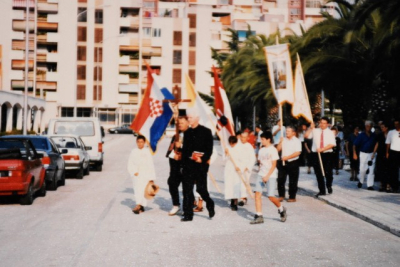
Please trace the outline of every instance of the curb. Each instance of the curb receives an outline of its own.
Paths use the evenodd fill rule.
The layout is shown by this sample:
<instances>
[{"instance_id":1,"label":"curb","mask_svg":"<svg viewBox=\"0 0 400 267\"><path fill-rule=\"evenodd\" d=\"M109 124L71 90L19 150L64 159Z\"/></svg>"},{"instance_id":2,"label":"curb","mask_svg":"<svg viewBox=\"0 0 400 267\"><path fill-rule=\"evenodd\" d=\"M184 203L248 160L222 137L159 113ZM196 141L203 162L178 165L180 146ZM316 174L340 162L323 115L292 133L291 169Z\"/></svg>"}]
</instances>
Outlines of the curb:
<instances>
[{"instance_id":1,"label":"curb","mask_svg":"<svg viewBox=\"0 0 400 267\"><path fill-rule=\"evenodd\" d=\"M337 204L332 201L329 200L329 198L323 197L315 198L316 191L315 193L314 191L298 186L299 191L300 191L304 193L304 195L310 196L327 204L331 206L341 210L349 214L367 222L384 230L391 233L396 236L400 237L400 229L391 227L390 225L381 222L377 220L364 215L360 213L355 210L347 208L343 206Z\"/></svg>"}]
</instances>

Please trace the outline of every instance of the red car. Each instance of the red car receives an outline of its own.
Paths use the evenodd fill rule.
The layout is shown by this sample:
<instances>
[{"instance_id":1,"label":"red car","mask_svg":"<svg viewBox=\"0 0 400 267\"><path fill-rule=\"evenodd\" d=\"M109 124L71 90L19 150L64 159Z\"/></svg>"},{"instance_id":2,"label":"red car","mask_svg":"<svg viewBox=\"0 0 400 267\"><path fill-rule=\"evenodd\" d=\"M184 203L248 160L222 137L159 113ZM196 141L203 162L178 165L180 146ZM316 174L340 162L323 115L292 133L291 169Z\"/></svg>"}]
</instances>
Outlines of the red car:
<instances>
[{"instance_id":1,"label":"red car","mask_svg":"<svg viewBox=\"0 0 400 267\"><path fill-rule=\"evenodd\" d=\"M32 205L36 193L41 196L46 196L45 170L42 164L40 156L36 151L30 140L26 138L21 137L19 138L0 138L0 196L20 196L20 203L23 205Z\"/></svg>"}]
</instances>

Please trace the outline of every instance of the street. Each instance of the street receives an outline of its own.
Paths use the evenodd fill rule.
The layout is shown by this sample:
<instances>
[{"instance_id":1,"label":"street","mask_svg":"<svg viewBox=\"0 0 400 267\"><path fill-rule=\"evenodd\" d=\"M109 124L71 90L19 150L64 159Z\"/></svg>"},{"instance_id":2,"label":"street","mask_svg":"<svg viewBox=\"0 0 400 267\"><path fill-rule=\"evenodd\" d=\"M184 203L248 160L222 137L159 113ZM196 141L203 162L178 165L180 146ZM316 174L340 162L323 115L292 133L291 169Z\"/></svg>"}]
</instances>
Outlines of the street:
<instances>
[{"instance_id":1,"label":"street","mask_svg":"<svg viewBox=\"0 0 400 267\"><path fill-rule=\"evenodd\" d=\"M250 199L249 203L234 213L221 195L209 181L209 188L216 205L216 216L210 221L206 210L196 214L192 222L181 222L179 216L167 216L172 206L167 183L169 171L168 161L165 155L170 139L166 137L162 140L154 157L157 176L156 182L161 190L143 214L136 215L130 210L135 206L132 182L126 170L126 162L131 149L135 146L135 138L131 135L107 135L104 144L105 160L102 173L93 171L81 180L70 178L56 191L48 191L45 198L37 197L32 206L21 206L17 203L0 203L0 266L398 266L400 259L400 238L309 196L299 194L297 203L284 203L288 210L288 220L284 223L280 222L277 210L267 198L263 198L264 225L249 225L250 220L254 214L254 201ZM219 186L223 191L223 163L220 157L210 169L216 178Z\"/></svg>"}]
</instances>

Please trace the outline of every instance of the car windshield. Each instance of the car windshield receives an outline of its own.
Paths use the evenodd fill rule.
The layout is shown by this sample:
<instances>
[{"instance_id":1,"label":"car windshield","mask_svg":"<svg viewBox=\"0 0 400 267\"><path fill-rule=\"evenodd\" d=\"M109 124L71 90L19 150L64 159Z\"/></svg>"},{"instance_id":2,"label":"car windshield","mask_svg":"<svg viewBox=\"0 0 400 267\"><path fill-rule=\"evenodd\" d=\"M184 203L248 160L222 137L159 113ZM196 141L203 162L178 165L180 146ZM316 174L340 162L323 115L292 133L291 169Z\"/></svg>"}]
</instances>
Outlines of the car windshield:
<instances>
[{"instance_id":1,"label":"car windshield","mask_svg":"<svg viewBox=\"0 0 400 267\"><path fill-rule=\"evenodd\" d=\"M34 146L36 150L49 150L49 148L47 140L43 138L34 138L30 139Z\"/></svg>"},{"instance_id":2,"label":"car windshield","mask_svg":"<svg viewBox=\"0 0 400 267\"><path fill-rule=\"evenodd\" d=\"M64 137L60 136L62 137L51 137L51 138L54 142L58 148L79 148L79 145L76 139L77 138L71 137Z\"/></svg>"},{"instance_id":3,"label":"car windshield","mask_svg":"<svg viewBox=\"0 0 400 267\"><path fill-rule=\"evenodd\" d=\"M95 132L94 127L94 123L91 121L56 121L54 125L54 133L57 134L69 134L81 136L94 136Z\"/></svg>"}]
</instances>

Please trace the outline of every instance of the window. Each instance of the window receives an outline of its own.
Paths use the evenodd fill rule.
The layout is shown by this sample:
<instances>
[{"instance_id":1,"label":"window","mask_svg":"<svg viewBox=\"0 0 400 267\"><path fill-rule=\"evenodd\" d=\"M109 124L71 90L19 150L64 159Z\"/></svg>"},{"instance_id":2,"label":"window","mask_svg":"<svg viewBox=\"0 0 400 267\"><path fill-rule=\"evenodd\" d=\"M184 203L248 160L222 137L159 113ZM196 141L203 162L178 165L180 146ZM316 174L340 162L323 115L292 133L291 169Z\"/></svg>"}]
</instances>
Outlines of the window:
<instances>
[{"instance_id":1,"label":"window","mask_svg":"<svg viewBox=\"0 0 400 267\"><path fill-rule=\"evenodd\" d=\"M195 65L196 63L196 52L194 51L189 51L189 65Z\"/></svg>"},{"instance_id":2,"label":"window","mask_svg":"<svg viewBox=\"0 0 400 267\"><path fill-rule=\"evenodd\" d=\"M182 32L180 31L174 31L173 44L178 46L182 45Z\"/></svg>"},{"instance_id":3,"label":"window","mask_svg":"<svg viewBox=\"0 0 400 267\"><path fill-rule=\"evenodd\" d=\"M96 80L102 81L102 67L98 66L100 67L94 67L94 81L98 81ZM97 80L97 71L99 73L99 77Z\"/></svg>"},{"instance_id":4,"label":"window","mask_svg":"<svg viewBox=\"0 0 400 267\"><path fill-rule=\"evenodd\" d=\"M192 47L196 47L196 33L189 33L189 46Z\"/></svg>"},{"instance_id":5,"label":"window","mask_svg":"<svg viewBox=\"0 0 400 267\"><path fill-rule=\"evenodd\" d=\"M182 51L178 50L174 50L176 51L173 51L173 64L182 64Z\"/></svg>"},{"instance_id":6,"label":"window","mask_svg":"<svg viewBox=\"0 0 400 267\"><path fill-rule=\"evenodd\" d=\"M78 27L78 41L82 42L86 42L87 38L86 29L86 27Z\"/></svg>"},{"instance_id":7,"label":"window","mask_svg":"<svg viewBox=\"0 0 400 267\"><path fill-rule=\"evenodd\" d=\"M84 85L78 85L77 88L77 100L85 100L86 98L86 86Z\"/></svg>"},{"instance_id":8,"label":"window","mask_svg":"<svg viewBox=\"0 0 400 267\"><path fill-rule=\"evenodd\" d=\"M92 109L90 108L77 108L77 117L91 117L91 115Z\"/></svg>"},{"instance_id":9,"label":"window","mask_svg":"<svg viewBox=\"0 0 400 267\"><path fill-rule=\"evenodd\" d=\"M173 69L173 83L181 83L181 69Z\"/></svg>"},{"instance_id":10,"label":"window","mask_svg":"<svg viewBox=\"0 0 400 267\"><path fill-rule=\"evenodd\" d=\"M189 76L193 83L194 85L196 83L196 79L195 78L196 74L195 70L189 70Z\"/></svg>"},{"instance_id":11,"label":"window","mask_svg":"<svg viewBox=\"0 0 400 267\"><path fill-rule=\"evenodd\" d=\"M78 62L79 61L86 61L86 47L84 46L78 46L77 55Z\"/></svg>"},{"instance_id":12,"label":"window","mask_svg":"<svg viewBox=\"0 0 400 267\"><path fill-rule=\"evenodd\" d=\"M196 14L190 14L188 15L189 19L189 27L192 28L196 28Z\"/></svg>"},{"instance_id":13,"label":"window","mask_svg":"<svg viewBox=\"0 0 400 267\"><path fill-rule=\"evenodd\" d=\"M99 109L99 118L102 124L115 124L116 122L116 110L114 109Z\"/></svg>"},{"instance_id":14,"label":"window","mask_svg":"<svg viewBox=\"0 0 400 267\"><path fill-rule=\"evenodd\" d=\"M100 47L98 47L94 49L94 61L97 62L102 62L102 48ZM98 57L100 58L97 58Z\"/></svg>"},{"instance_id":15,"label":"window","mask_svg":"<svg viewBox=\"0 0 400 267\"><path fill-rule=\"evenodd\" d=\"M101 29L95 29L95 43L99 43L103 41L103 29L99 28Z\"/></svg>"},{"instance_id":16,"label":"window","mask_svg":"<svg viewBox=\"0 0 400 267\"><path fill-rule=\"evenodd\" d=\"M86 66L84 65L78 65L77 70L77 79L80 80L85 80L86 78Z\"/></svg>"},{"instance_id":17,"label":"window","mask_svg":"<svg viewBox=\"0 0 400 267\"><path fill-rule=\"evenodd\" d=\"M144 27L143 30L143 37L151 37L151 28L149 27Z\"/></svg>"},{"instance_id":18,"label":"window","mask_svg":"<svg viewBox=\"0 0 400 267\"><path fill-rule=\"evenodd\" d=\"M87 8L83 8L79 7L78 10L77 14L78 16L78 22L87 22Z\"/></svg>"},{"instance_id":19,"label":"window","mask_svg":"<svg viewBox=\"0 0 400 267\"><path fill-rule=\"evenodd\" d=\"M72 117L74 116L73 112L74 114L74 109L72 108L66 107L62 107L61 110L61 117Z\"/></svg>"},{"instance_id":20,"label":"window","mask_svg":"<svg viewBox=\"0 0 400 267\"><path fill-rule=\"evenodd\" d=\"M93 100L100 100L98 101L102 100L102 87L101 85L97 86L95 84L93 92ZM98 92L97 90L98 88Z\"/></svg>"},{"instance_id":21,"label":"window","mask_svg":"<svg viewBox=\"0 0 400 267\"><path fill-rule=\"evenodd\" d=\"M95 13L95 23L98 24L103 24L103 10L96 10Z\"/></svg>"},{"instance_id":22,"label":"window","mask_svg":"<svg viewBox=\"0 0 400 267\"><path fill-rule=\"evenodd\" d=\"M161 29L157 28L153 29L153 37L161 37Z\"/></svg>"}]
</instances>

